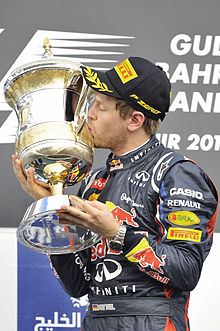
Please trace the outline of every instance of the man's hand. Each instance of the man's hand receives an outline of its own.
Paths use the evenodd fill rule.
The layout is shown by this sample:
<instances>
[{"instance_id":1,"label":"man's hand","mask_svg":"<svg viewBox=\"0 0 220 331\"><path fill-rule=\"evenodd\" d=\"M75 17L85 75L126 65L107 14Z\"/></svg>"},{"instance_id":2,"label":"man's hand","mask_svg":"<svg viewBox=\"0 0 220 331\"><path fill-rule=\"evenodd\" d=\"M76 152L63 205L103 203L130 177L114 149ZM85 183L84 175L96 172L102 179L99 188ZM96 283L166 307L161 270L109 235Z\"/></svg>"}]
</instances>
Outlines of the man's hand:
<instances>
[{"instance_id":1,"label":"man's hand","mask_svg":"<svg viewBox=\"0 0 220 331\"><path fill-rule=\"evenodd\" d=\"M21 185L22 189L30 195L36 200L52 195L51 194L48 184L40 183L42 182L37 181L34 175L34 171L32 167L27 170L27 175L23 170L21 160L16 157L16 155L12 155L12 160L14 172L17 178Z\"/></svg>"},{"instance_id":2,"label":"man's hand","mask_svg":"<svg viewBox=\"0 0 220 331\"><path fill-rule=\"evenodd\" d=\"M113 239L116 235L119 229L119 224L114 218L109 208L105 204L98 201L87 201L80 198L73 196L69 197L74 206L61 206L61 208L65 212L58 212L57 215L61 224L66 224L79 226L84 227L103 236L108 239Z\"/></svg>"}]
</instances>

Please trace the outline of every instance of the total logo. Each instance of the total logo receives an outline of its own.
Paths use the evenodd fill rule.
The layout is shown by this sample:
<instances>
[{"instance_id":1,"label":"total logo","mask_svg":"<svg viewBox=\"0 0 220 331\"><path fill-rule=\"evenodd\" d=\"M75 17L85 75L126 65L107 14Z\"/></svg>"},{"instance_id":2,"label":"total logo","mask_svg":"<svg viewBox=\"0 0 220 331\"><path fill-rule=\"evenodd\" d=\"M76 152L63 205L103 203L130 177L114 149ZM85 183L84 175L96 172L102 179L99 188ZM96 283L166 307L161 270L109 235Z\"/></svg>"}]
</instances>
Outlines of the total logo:
<instances>
[{"instance_id":1,"label":"total logo","mask_svg":"<svg viewBox=\"0 0 220 331\"><path fill-rule=\"evenodd\" d=\"M150 176L150 174L146 171L141 171L137 173L134 176L134 177L129 176L128 179L129 182L133 185L135 185L139 187L145 187L146 184L145 183L149 180Z\"/></svg>"}]
</instances>

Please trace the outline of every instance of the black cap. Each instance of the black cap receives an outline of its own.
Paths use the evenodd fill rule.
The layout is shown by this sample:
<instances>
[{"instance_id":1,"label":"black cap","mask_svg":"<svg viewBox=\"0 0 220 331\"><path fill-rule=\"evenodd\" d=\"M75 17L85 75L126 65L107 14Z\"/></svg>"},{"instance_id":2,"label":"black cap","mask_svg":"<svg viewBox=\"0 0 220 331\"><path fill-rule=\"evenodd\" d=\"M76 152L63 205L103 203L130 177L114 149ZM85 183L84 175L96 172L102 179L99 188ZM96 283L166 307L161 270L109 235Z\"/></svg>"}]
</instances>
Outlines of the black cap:
<instances>
[{"instance_id":1,"label":"black cap","mask_svg":"<svg viewBox=\"0 0 220 331\"><path fill-rule=\"evenodd\" d=\"M167 76L162 68L143 58L139 57L130 57L125 60L111 69L105 72L94 70L87 66L86 67L82 66L84 77L88 85L96 91L103 94L121 99L122 99L136 110L141 111L146 116L156 120L163 120L169 109L170 101L170 95L171 85Z\"/></svg>"}]
</instances>

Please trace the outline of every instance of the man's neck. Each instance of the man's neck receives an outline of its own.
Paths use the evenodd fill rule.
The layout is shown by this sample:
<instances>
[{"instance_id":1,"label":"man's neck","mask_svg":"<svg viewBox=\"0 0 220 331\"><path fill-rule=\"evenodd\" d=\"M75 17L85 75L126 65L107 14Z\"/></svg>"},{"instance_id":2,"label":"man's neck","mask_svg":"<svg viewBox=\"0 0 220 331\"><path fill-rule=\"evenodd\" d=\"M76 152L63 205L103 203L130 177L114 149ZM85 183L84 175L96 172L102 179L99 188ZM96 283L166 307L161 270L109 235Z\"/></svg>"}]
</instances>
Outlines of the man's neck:
<instances>
[{"instance_id":1,"label":"man's neck","mask_svg":"<svg viewBox=\"0 0 220 331\"><path fill-rule=\"evenodd\" d=\"M151 137L150 135L146 134L143 135L134 137L132 137L132 139L127 140L127 142L117 150L113 151L112 149L112 153L117 157L124 155L140 147L146 143Z\"/></svg>"}]
</instances>

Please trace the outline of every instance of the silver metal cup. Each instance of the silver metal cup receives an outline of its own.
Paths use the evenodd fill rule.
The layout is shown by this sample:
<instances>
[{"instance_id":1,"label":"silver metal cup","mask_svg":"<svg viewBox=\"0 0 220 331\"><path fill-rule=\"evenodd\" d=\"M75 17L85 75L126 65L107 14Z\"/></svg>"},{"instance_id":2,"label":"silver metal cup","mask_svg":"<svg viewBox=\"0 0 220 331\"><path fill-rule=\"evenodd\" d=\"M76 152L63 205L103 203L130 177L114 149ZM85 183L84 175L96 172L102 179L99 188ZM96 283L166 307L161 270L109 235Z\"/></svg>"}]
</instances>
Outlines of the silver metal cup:
<instances>
[{"instance_id":1,"label":"silver metal cup","mask_svg":"<svg viewBox=\"0 0 220 331\"><path fill-rule=\"evenodd\" d=\"M22 221L19 226L17 232L18 241L23 245L37 252L53 254L62 254L82 250L94 244L100 239L99 235L81 227L60 224L56 213L63 204L70 205L68 196L63 194L65 185L73 185L81 180L90 170L93 160L93 153L94 149L92 136L85 126L88 111L92 97L91 92L86 84L79 64L66 60L53 58L49 44L49 40L45 39L45 51L43 60L28 63L14 70L8 78L4 86L4 92L7 103L15 110L18 118L18 125L15 149L16 154L22 159L22 166L25 172L31 166L34 170L37 181L49 183L51 190L52 196L34 202L27 210Z\"/></svg>"}]
</instances>

